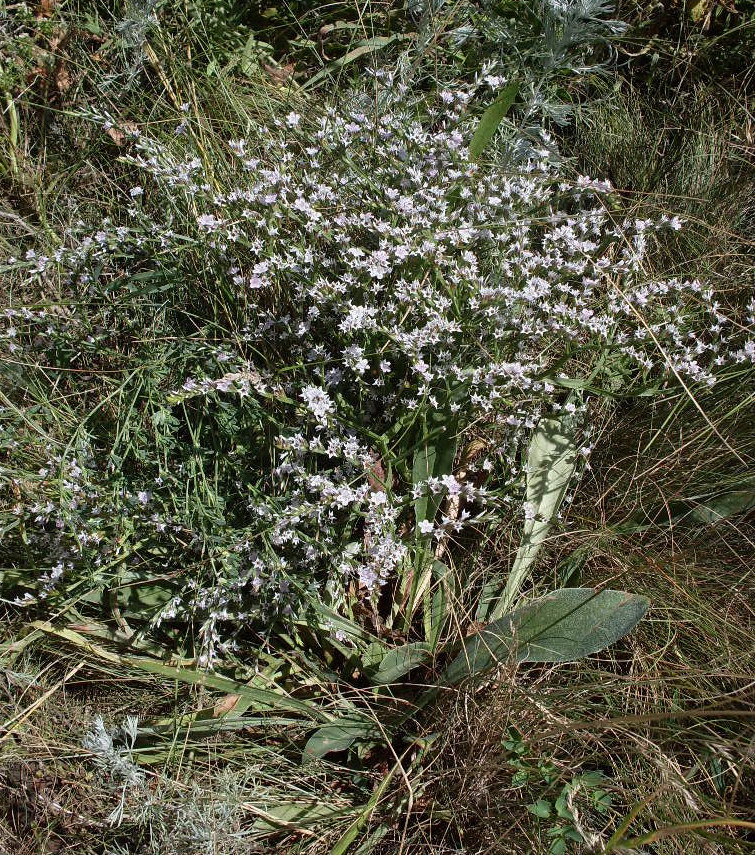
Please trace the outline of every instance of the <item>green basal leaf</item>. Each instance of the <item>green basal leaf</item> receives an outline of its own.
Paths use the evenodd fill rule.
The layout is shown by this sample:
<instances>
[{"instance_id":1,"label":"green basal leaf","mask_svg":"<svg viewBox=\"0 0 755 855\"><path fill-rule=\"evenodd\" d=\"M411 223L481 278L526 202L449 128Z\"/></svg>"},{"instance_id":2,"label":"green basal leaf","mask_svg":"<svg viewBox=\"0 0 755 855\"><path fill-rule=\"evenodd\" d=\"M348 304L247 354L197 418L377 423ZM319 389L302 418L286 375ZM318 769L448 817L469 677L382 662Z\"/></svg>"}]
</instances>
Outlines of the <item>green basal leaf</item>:
<instances>
[{"instance_id":1,"label":"green basal leaf","mask_svg":"<svg viewBox=\"0 0 755 855\"><path fill-rule=\"evenodd\" d=\"M432 655L430 644L422 642L413 642L401 646L392 650L384 656L377 671L372 678L373 683L379 685L385 685L394 683L414 668L426 663L431 659Z\"/></svg>"},{"instance_id":2,"label":"green basal leaf","mask_svg":"<svg viewBox=\"0 0 755 855\"><path fill-rule=\"evenodd\" d=\"M408 36L401 34L394 34L389 36L376 36L362 40L356 47L349 51L343 56L334 60L327 66L316 73L303 85L304 89L310 88L336 70L342 68L363 56L371 54L384 48L393 43L406 40Z\"/></svg>"},{"instance_id":3,"label":"green basal leaf","mask_svg":"<svg viewBox=\"0 0 755 855\"><path fill-rule=\"evenodd\" d=\"M431 587L424 593L424 623L425 637L431 650L436 649L448 623L454 599L453 589L454 581L454 576L446 564L433 558L431 567L432 573Z\"/></svg>"},{"instance_id":4,"label":"green basal leaf","mask_svg":"<svg viewBox=\"0 0 755 855\"><path fill-rule=\"evenodd\" d=\"M477 615L477 620L498 619L511 607L529 576L532 567L562 502L576 465L577 452L572 419L569 414L541 419L532 437L528 453L526 495L529 515L524 525L521 543L501 597L497 597L499 581L495 580L483 591Z\"/></svg>"},{"instance_id":5,"label":"green basal leaf","mask_svg":"<svg viewBox=\"0 0 755 855\"><path fill-rule=\"evenodd\" d=\"M702 496L669 502L637 515L628 522L616 527L615 531L620 534L636 532L655 526L698 525L709 525L755 509L755 491L752 478L745 478L733 489L722 491L714 495Z\"/></svg>"},{"instance_id":6,"label":"green basal leaf","mask_svg":"<svg viewBox=\"0 0 755 855\"><path fill-rule=\"evenodd\" d=\"M309 739L304 748L303 757L305 761L310 759L321 758L329 753L347 750L357 739L377 739L383 734L372 720L358 717L343 717L337 721L319 728Z\"/></svg>"},{"instance_id":7,"label":"green basal leaf","mask_svg":"<svg viewBox=\"0 0 755 855\"><path fill-rule=\"evenodd\" d=\"M318 826L325 822L346 816L354 812L354 807L341 807L328 803L311 801L309 802L286 802L281 804L269 805L260 808L264 813L254 823L253 828L264 830L268 829L272 830L284 826L306 827L314 824Z\"/></svg>"},{"instance_id":8,"label":"green basal leaf","mask_svg":"<svg viewBox=\"0 0 755 855\"><path fill-rule=\"evenodd\" d=\"M479 676L503 661L530 662L566 662L580 659L604 649L628 633L645 614L649 606L648 598L619 591L588 588L561 589L540 598L491 623L466 641L464 648L443 674L443 683L454 686L467 678Z\"/></svg>"},{"instance_id":9,"label":"green basal leaf","mask_svg":"<svg viewBox=\"0 0 755 855\"><path fill-rule=\"evenodd\" d=\"M529 812L540 818L548 818L551 813L551 804L545 800L539 799L535 803L527 805L526 808Z\"/></svg>"}]
</instances>

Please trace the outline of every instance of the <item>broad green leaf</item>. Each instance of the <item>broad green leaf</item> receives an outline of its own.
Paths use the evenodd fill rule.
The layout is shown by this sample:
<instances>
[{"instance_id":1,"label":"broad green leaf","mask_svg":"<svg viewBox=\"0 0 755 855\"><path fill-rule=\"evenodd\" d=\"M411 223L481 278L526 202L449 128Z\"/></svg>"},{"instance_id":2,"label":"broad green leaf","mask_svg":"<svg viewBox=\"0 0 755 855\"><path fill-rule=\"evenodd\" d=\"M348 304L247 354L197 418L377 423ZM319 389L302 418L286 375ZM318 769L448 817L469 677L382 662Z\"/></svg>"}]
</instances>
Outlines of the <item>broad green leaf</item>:
<instances>
[{"instance_id":1,"label":"broad green leaf","mask_svg":"<svg viewBox=\"0 0 755 855\"><path fill-rule=\"evenodd\" d=\"M464 648L443 674L443 683L454 686L468 677L483 674L501 661L532 662L564 662L578 660L606 648L625 635L638 623L649 607L649 601L644 597L614 590L585 588L566 588L543 596L496 620L467 640Z\"/></svg>"},{"instance_id":2,"label":"broad green leaf","mask_svg":"<svg viewBox=\"0 0 755 855\"><path fill-rule=\"evenodd\" d=\"M528 515L525 523L521 542L502 594L496 603L499 583L495 580L483 591L477 616L478 620L497 619L510 609L528 577L531 569L561 504L576 465L577 453L571 415L565 414L560 417L553 416L541 419L531 439L527 464L526 498Z\"/></svg>"},{"instance_id":3,"label":"broad green leaf","mask_svg":"<svg viewBox=\"0 0 755 855\"><path fill-rule=\"evenodd\" d=\"M216 735L221 732L248 729L255 727L302 728L303 722L300 718L238 715L235 712L217 717L215 706L209 707L178 717L170 716L140 724L140 735L155 740L161 739L174 740L187 740L192 737Z\"/></svg>"},{"instance_id":4,"label":"broad green leaf","mask_svg":"<svg viewBox=\"0 0 755 855\"><path fill-rule=\"evenodd\" d=\"M253 828L262 830L288 827L305 828L310 825L317 824L318 826L329 819L334 820L354 813L355 808L350 806L340 807L324 802L288 802L272 805L267 805L259 809L260 817L255 821Z\"/></svg>"},{"instance_id":5,"label":"broad green leaf","mask_svg":"<svg viewBox=\"0 0 755 855\"><path fill-rule=\"evenodd\" d=\"M563 837L557 837L550 846L548 850L548 855L566 855L568 848L567 844ZM557 834L559 831L558 827L556 827Z\"/></svg>"},{"instance_id":6,"label":"broad green leaf","mask_svg":"<svg viewBox=\"0 0 755 855\"><path fill-rule=\"evenodd\" d=\"M389 650L386 645L381 642L374 642L367 645L361 652L360 658L363 668L369 671L374 671L379 667Z\"/></svg>"},{"instance_id":7,"label":"broad green leaf","mask_svg":"<svg viewBox=\"0 0 755 855\"><path fill-rule=\"evenodd\" d=\"M116 594L124 612L137 617L151 617L156 611L167 603L176 593L176 589L167 584L154 583L150 584L140 584L120 588Z\"/></svg>"},{"instance_id":8,"label":"broad green leaf","mask_svg":"<svg viewBox=\"0 0 755 855\"><path fill-rule=\"evenodd\" d=\"M502 91L491 105L486 109L481 118L470 144L469 155L471 160L476 160L490 142L501 122L513 104L519 91L519 81L511 81Z\"/></svg>"},{"instance_id":9,"label":"broad green leaf","mask_svg":"<svg viewBox=\"0 0 755 855\"><path fill-rule=\"evenodd\" d=\"M690 515L691 521L704 524L711 524L735 515L755 508L755 489L733 491L719 495L698 504L691 510Z\"/></svg>"},{"instance_id":10,"label":"broad green leaf","mask_svg":"<svg viewBox=\"0 0 755 855\"><path fill-rule=\"evenodd\" d=\"M384 656L377 671L372 678L373 683L379 685L385 685L394 683L414 668L429 661L432 655L429 644L422 642L412 642L394 649Z\"/></svg>"},{"instance_id":11,"label":"broad green leaf","mask_svg":"<svg viewBox=\"0 0 755 855\"><path fill-rule=\"evenodd\" d=\"M590 379L571 378L549 374L540 376L543 380L563 388L582 391L601 397L612 399L618 399L651 396L657 394L661 386L659 382L629 388L621 388L612 390L592 384Z\"/></svg>"},{"instance_id":12,"label":"broad green leaf","mask_svg":"<svg viewBox=\"0 0 755 855\"><path fill-rule=\"evenodd\" d=\"M320 728L310 737L305 746L303 754L304 760L324 757L328 753L346 750L358 739L377 739L383 734L372 720L358 717L344 717Z\"/></svg>"},{"instance_id":13,"label":"broad green leaf","mask_svg":"<svg viewBox=\"0 0 755 855\"><path fill-rule=\"evenodd\" d=\"M272 46L265 42L258 41L253 33L248 38L244 46L236 57L240 71L246 76L252 78L259 67L260 63L260 59L263 55L267 58L271 56L273 52Z\"/></svg>"},{"instance_id":14,"label":"broad green leaf","mask_svg":"<svg viewBox=\"0 0 755 855\"><path fill-rule=\"evenodd\" d=\"M562 819L573 821L574 819L573 811L569 806L568 800L566 792L562 792L556 800L554 805L557 815Z\"/></svg>"},{"instance_id":15,"label":"broad green leaf","mask_svg":"<svg viewBox=\"0 0 755 855\"><path fill-rule=\"evenodd\" d=\"M548 818L551 813L551 804L545 800L539 799L534 803L526 806L526 809L531 813L540 818Z\"/></svg>"},{"instance_id":16,"label":"broad green leaf","mask_svg":"<svg viewBox=\"0 0 755 855\"><path fill-rule=\"evenodd\" d=\"M18 587L23 587L31 589L36 586L31 584L30 579L34 578L27 570L8 567L0 567L0 590L4 591L8 591ZM3 531L10 530L10 526L9 528Z\"/></svg>"},{"instance_id":17,"label":"broad green leaf","mask_svg":"<svg viewBox=\"0 0 755 855\"><path fill-rule=\"evenodd\" d=\"M321 619L320 629L327 631L331 629L340 630L346 634L351 640L369 643L377 642L377 638L355 622L341 615L329 608L317 598L312 598L309 602L311 608Z\"/></svg>"}]
</instances>

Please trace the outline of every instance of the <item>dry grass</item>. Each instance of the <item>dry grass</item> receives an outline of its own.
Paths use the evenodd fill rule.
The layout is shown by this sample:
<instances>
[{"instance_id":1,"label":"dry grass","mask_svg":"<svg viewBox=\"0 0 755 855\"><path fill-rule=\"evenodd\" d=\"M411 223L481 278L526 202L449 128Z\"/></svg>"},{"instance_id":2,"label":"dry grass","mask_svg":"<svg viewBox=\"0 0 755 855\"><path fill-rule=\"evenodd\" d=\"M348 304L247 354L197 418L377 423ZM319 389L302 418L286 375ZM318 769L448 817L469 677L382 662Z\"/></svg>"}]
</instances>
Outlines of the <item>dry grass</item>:
<instances>
[{"instance_id":1,"label":"dry grass","mask_svg":"<svg viewBox=\"0 0 755 855\"><path fill-rule=\"evenodd\" d=\"M614 800L611 811L603 816L575 798L581 829L595 852L602 851L622 820L640 806L624 837L631 837L688 823L721 819L751 820L755 806L755 652L752 641L755 619L752 579L743 584L740 568L723 564L719 555L699 549L694 563L657 542L650 548L624 543L623 559L616 549L591 561L592 581L605 579L605 570L621 573L622 585L650 596L655 606L635 636L606 655L578 665L501 671L498 681L480 693L459 694L442 712L441 743L424 772L430 776L405 852L532 853L548 852L547 823L537 820L524 806L541 798L553 800L562 786L584 772L601 771ZM728 827L674 832L645 851L657 853L744 853L752 850L752 832ZM525 765L553 764L556 778L550 786L536 778L525 786L516 784L516 755L503 746L514 727L529 746Z\"/></svg>"}]
</instances>

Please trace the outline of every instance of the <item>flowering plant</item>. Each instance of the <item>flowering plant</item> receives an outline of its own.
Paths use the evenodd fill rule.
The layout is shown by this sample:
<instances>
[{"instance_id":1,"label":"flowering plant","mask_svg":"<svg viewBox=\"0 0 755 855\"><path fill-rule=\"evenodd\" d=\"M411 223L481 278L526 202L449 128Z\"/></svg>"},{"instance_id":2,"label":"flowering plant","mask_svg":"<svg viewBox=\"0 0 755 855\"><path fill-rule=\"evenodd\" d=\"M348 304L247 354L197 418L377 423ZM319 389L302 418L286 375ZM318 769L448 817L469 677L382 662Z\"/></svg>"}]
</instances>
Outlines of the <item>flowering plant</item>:
<instances>
[{"instance_id":1,"label":"flowering plant","mask_svg":"<svg viewBox=\"0 0 755 855\"><path fill-rule=\"evenodd\" d=\"M158 556L165 569L151 608L153 627L184 617L198 621L202 660L210 665L250 625L266 633L280 618L292 623L312 617L339 642L347 638L336 617L356 618L360 602L377 620L409 633L425 584L417 581L463 527L493 518L522 493L521 450L542 415L571 417L575 437L587 394L629 395L671 382L712 384L717 367L753 358L753 346L702 282L646 278L642 264L656 232L682 227L676 219L624 220L614 214L611 186L585 177L567 180L547 148L508 151L501 165L468 159L472 89L440 93L435 102L421 108L390 75L377 74L370 93L354 93L348 105L305 116L293 110L208 154L182 118L181 134L168 143L137 132L127 162L140 171L121 222L106 221L94 234L76 227L51 255L31 250L8 265L30 281L61 276L85 312L66 299L51 306L7 309L3 338L10 354L44 358L57 369L95 372L105 359L127 375L115 394L139 430L108 427L99 406L85 419L63 451L50 445L37 481L59 485L58 495L17 507L33 544L50 558L40 593L47 596L64 576L94 574L103 588L144 588L139 563ZM162 355L144 360L145 341ZM390 607L378 606L382 591L391 591Z\"/></svg>"}]
</instances>

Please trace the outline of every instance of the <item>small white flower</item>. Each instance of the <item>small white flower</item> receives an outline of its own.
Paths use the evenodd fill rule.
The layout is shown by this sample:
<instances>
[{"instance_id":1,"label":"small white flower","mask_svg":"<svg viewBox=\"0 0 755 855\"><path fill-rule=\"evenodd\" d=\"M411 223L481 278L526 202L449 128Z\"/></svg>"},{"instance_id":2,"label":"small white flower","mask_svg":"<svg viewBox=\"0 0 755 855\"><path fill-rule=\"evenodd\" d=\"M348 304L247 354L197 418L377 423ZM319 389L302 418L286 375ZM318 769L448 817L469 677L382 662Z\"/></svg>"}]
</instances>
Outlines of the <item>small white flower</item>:
<instances>
[{"instance_id":1,"label":"small white flower","mask_svg":"<svg viewBox=\"0 0 755 855\"><path fill-rule=\"evenodd\" d=\"M319 424L324 426L327 422L327 417L334 412L335 408L334 404L326 392L322 388L312 385L308 385L303 388L300 395L305 404L306 408L311 412Z\"/></svg>"},{"instance_id":2,"label":"small white flower","mask_svg":"<svg viewBox=\"0 0 755 855\"><path fill-rule=\"evenodd\" d=\"M215 216L211 214L204 214L197 217L197 223L199 227L210 232L218 229L223 223Z\"/></svg>"},{"instance_id":3,"label":"small white flower","mask_svg":"<svg viewBox=\"0 0 755 855\"><path fill-rule=\"evenodd\" d=\"M418 527L421 534L425 535L434 533L435 527L433 522L429 520L423 520L418 523Z\"/></svg>"}]
</instances>

